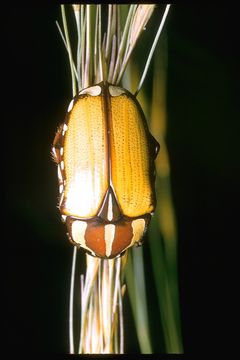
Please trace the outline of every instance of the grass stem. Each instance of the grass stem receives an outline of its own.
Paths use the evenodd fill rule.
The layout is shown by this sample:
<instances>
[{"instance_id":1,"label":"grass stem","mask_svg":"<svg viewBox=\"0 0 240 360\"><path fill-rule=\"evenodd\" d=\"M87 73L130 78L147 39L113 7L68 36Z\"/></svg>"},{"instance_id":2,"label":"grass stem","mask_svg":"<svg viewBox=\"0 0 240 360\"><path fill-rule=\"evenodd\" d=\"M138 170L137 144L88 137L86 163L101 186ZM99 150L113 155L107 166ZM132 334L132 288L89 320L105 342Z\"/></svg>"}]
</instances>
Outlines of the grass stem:
<instances>
[{"instance_id":1,"label":"grass stem","mask_svg":"<svg viewBox=\"0 0 240 360\"><path fill-rule=\"evenodd\" d=\"M70 66L72 83L72 95L75 96L77 91L75 74L74 73L73 57L72 56L71 44L69 36L67 23L65 10L65 6L63 5L61 5L61 9L63 24L64 29L65 37L68 53Z\"/></svg>"},{"instance_id":2,"label":"grass stem","mask_svg":"<svg viewBox=\"0 0 240 360\"><path fill-rule=\"evenodd\" d=\"M70 354L74 354L74 328L73 324L74 314L74 295L75 279L76 261L77 251L77 247L74 246L73 251L72 263L71 276L70 287L69 306L69 338Z\"/></svg>"},{"instance_id":3,"label":"grass stem","mask_svg":"<svg viewBox=\"0 0 240 360\"><path fill-rule=\"evenodd\" d=\"M159 38L163 28L165 22L169 11L170 5L169 3L166 7L161 21L156 35L150 51L143 73L141 78L137 89L134 95L137 96L144 82L149 66L153 55Z\"/></svg>"}]
</instances>

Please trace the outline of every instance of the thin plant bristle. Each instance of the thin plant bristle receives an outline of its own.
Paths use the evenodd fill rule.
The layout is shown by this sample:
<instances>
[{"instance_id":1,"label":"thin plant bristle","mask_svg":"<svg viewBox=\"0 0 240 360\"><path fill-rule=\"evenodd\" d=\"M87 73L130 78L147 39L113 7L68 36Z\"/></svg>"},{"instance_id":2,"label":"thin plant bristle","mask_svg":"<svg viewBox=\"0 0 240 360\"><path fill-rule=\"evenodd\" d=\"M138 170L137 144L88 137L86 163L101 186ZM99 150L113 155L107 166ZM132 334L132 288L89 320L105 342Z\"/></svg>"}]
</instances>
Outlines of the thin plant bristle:
<instances>
[{"instance_id":1,"label":"thin plant bristle","mask_svg":"<svg viewBox=\"0 0 240 360\"><path fill-rule=\"evenodd\" d=\"M159 38L161 33L167 16L170 8L170 4L167 4L161 21L156 35L150 51L141 79L139 83L139 85L134 95L137 96L142 86L152 58L154 52Z\"/></svg>"}]
</instances>

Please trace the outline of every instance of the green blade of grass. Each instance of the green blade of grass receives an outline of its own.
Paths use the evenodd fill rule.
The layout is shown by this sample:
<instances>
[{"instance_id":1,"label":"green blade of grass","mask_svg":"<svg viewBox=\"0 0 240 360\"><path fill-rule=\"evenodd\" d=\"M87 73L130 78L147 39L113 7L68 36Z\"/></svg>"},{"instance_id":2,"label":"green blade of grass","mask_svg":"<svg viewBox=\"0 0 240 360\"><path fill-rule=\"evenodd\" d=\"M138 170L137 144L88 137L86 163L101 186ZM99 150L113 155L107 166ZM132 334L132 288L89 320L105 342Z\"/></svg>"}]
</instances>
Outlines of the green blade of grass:
<instances>
[{"instance_id":1,"label":"green blade of grass","mask_svg":"<svg viewBox=\"0 0 240 360\"><path fill-rule=\"evenodd\" d=\"M153 82L153 97L151 115L151 130L153 134L161 144L161 150L156 162L157 176L156 181L158 206L154 218L150 233L150 246L153 269L158 298L160 312L162 318L166 349L167 353L182 353L183 349L182 343L180 317L178 287L177 258L177 233L175 215L171 192L170 166L166 142L165 141L167 124L166 103L166 85L167 63L166 52L167 54L166 41L166 37L162 38L161 46L155 54L154 81Z\"/></svg>"},{"instance_id":2,"label":"green blade of grass","mask_svg":"<svg viewBox=\"0 0 240 360\"><path fill-rule=\"evenodd\" d=\"M141 351L141 353L148 354L152 354L152 349L149 330L148 311L146 299L146 289L145 284L144 265L142 248L132 249L129 255L128 262L126 266L126 280L129 297L131 305L137 333L139 343Z\"/></svg>"}]
</instances>

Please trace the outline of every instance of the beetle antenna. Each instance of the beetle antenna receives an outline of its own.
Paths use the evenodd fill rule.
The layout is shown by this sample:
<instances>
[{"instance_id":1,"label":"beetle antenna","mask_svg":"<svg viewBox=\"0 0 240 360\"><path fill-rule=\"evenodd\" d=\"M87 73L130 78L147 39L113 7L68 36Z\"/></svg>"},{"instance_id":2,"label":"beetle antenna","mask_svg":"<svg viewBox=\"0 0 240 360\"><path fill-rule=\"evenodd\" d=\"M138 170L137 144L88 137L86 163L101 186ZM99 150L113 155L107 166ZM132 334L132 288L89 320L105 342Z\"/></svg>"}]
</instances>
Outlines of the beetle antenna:
<instances>
[{"instance_id":1,"label":"beetle antenna","mask_svg":"<svg viewBox=\"0 0 240 360\"><path fill-rule=\"evenodd\" d=\"M170 4L167 4L161 21L156 35L147 59L145 67L138 87L134 95L135 97L138 94L142 86L146 76L147 72L149 68L150 63L159 38L163 28L170 6Z\"/></svg>"}]
</instances>

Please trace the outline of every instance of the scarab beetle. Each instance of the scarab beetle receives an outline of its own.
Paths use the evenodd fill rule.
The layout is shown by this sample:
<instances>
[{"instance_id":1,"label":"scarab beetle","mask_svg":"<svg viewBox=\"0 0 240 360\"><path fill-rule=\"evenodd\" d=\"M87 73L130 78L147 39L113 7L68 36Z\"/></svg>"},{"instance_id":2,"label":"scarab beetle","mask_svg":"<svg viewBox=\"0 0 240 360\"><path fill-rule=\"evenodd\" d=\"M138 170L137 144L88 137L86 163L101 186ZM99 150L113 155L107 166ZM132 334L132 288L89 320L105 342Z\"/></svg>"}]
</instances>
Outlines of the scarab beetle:
<instances>
[{"instance_id":1,"label":"scarab beetle","mask_svg":"<svg viewBox=\"0 0 240 360\"><path fill-rule=\"evenodd\" d=\"M154 187L155 179L155 166L154 162L160 147L158 143L150 133L142 110L136 98L126 89L104 82L84 89L70 102L65 121L58 130L53 143L52 152L58 167L59 193L59 207L63 220L66 224L70 241L75 245L82 247L91 254L103 258L113 258L122 254L125 250L133 245L140 245L156 205L156 199Z\"/></svg>"}]
</instances>

